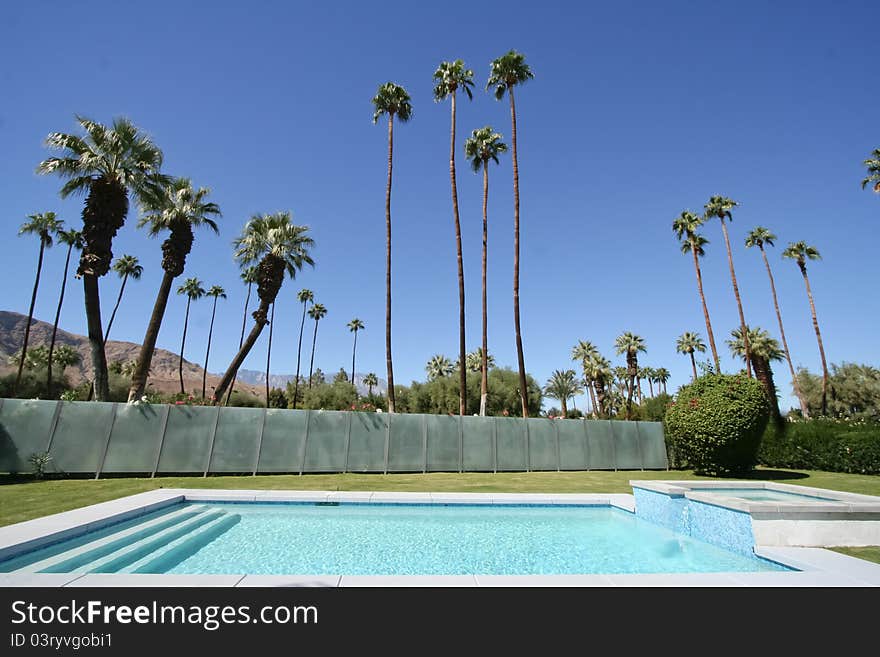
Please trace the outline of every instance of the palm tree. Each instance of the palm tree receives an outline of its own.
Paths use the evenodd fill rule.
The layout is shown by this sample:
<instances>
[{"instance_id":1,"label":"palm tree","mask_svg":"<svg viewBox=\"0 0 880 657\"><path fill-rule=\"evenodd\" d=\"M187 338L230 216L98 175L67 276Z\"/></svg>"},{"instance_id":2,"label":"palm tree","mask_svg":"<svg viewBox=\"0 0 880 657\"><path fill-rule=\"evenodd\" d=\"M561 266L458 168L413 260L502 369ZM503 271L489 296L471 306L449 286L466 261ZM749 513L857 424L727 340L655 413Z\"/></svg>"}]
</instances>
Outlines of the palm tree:
<instances>
[{"instance_id":1,"label":"palm tree","mask_svg":"<svg viewBox=\"0 0 880 657\"><path fill-rule=\"evenodd\" d=\"M266 408L269 408L270 404L270 396L271 392L270 387L270 369L271 353L274 323L274 317L275 303L273 302L271 306L269 325L269 330L267 350L266 373L265 383L266 393Z\"/></svg>"},{"instance_id":2,"label":"palm tree","mask_svg":"<svg viewBox=\"0 0 880 657\"><path fill-rule=\"evenodd\" d=\"M488 165L490 160L499 163L498 155L507 151L507 145L501 141L502 135L494 132L490 126L486 126L480 129L473 130L470 137L465 141L465 154L470 160L473 171L478 173L482 168L483 176L483 203L482 207L483 219L482 256L482 352L488 355L487 322L488 315L487 308L487 280L488 200ZM481 366L481 390L480 415L485 417L488 392L488 362L483 362Z\"/></svg>"},{"instance_id":3,"label":"palm tree","mask_svg":"<svg viewBox=\"0 0 880 657\"><path fill-rule=\"evenodd\" d=\"M727 251L728 260L734 293L736 301L742 330L746 356L746 371L748 376L752 377L752 372L750 356L750 343L740 296L732 257L732 253L725 219L732 221L732 215L731 210L739 204L734 200L721 196L712 196L704 207L707 219L716 217L720 220Z\"/></svg>"},{"instance_id":4,"label":"palm tree","mask_svg":"<svg viewBox=\"0 0 880 657\"><path fill-rule=\"evenodd\" d=\"M771 417L778 427L782 422L782 417L779 409L777 395L770 363L774 361L781 361L784 354L778 342L770 336L768 332L757 327L753 328L747 327L751 349L751 356L754 364L755 376L761 383L765 390L770 406ZM738 329L731 331L732 339L726 342L734 355L744 358L746 357L742 330Z\"/></svg>"},{"instance_id":5,"label":"palm tree","mask_svg":"<svg viewBox=\"0 0 880 657\"><path fill-rule=\"evenodd\" d=\"M699 264L699 258L705 255L704 246L710 242L696 232L703 222L702 218L688 211L684 211L673 221L672 228L681 243L681 253L692 253L694 262L699 293L701 301L707 332L715 366L717 372L721 372L719 356L716 347L708 309L703 289L701 271Z\"/></svg>"},{"instance_id":6,"label":"palm tree","mask_svg":"<svg viewBox=\"0 0 880 657\"><path fill-rule=\"evenodd\" d=\"M600 355L598 355L588 360L585 373L591 381L595 390L596 401L594 407L595 414L599 416L609 414L607 395L613 378L613 374L609 361Z\"/></svg>"},{"instance_id":7,"label":"palm tree","mask_svg":"<svg viewBox=\"0 0 880 657\"><path fill-rule=\"evenodd\" d=\"M591 365L600 355L597 347L589 341L579 340L577 344L572 348L571 355L571 359L576 362L580 362L582 366L585 384L589 393L593 410L597 409L597 402L594 385L594 381L590 374Z\"/></svg>"},{"instance_id":8,"label":"palm tree","mask_svg":"<svg viewBox=\"0 0 880 657\"><path fill-rule=\"evenodd\" d=\"M346 325L350 331L354 333L354 339L352 360L351 381L352 385L355 385L355 358L356 352L357 332L364 329L364 323L359 318L355 318Z\"/></svg>"},{"instance_id":9,"label":"palm tree","mask_svg":"<svg viewBox=\"0 0 880 657\"><path fill-rule=\"evenodd\" d=\"M659 386L662 385L662 394L667 395L667 390L666 385L670 378L670 372L664 367L655 369L655 380L658 384L658 396L660 393Z\"/></svg>"},{"instance_id":10,"label":"palm tree","mask_svg":"<svg viewBox=\"0 0 880 657\"><path fill-rule=\"evenodd\" d=\"M150 366L174 279L183 273L194 239L193 228L205 226L218 234L218 228L213 218L221 215L219 208L215 203L206 201L211 189L204 187L194 189L190 180L186 178L174 178L143 203L145 212L137 225L141 227L148 226L148 235L155 237L167 229L170 234L161 245L163 256L161 263L163 276L138 357L138 368L133 376L128 398L129 402L140 399L145 390Z\"/></svg>"},{"instance_id":11,"label":"palm tree","mask_svg":"<svg viewBox=\"0 0 880 657\"><path fill-rule=\"evenodd\" d=\"M162 152L146 135L125 118L116 119L110 127L98 123L77 115L77 121L85 132L85 136L52 132L45 141L48 147L62 151L61 157L49 157L36 168L39 174L54 173L67 180L59 192L63 199L74 193L87 193L83 213L83 247L76 275L83 277L84 295L96 396L97 401L107 401L109 396L108 377L101 318L98 279L109 271L112 260L112 241L127 216L129 191L140 201L156 193L156 188L167 179L158 173L162 160Z\"/></svg>"},{"instance_id":12,"label":"palm tree","mask_svg":"<svg viewBox=\"0 0 880 657\"><path fill-rule=\"evenodd\" d=\"M55 357L56 361L60 369L60 376L63 376L66 368L81 362L81 356L79 352L71 346L63 344L58 347ZM47 364L48 362L48 355L47 357Z\"/></svg>"},{"instance_id":13,"label":"palm tree","mask_svg":"<svg viewBox=\"0 0 880 657\"><path fill-rule=\"evenodd\" d=\"M433 380L437 378L442 378L450 375L454 372L455 368L451 361L445 356L441 354L437 354L430 359L426 365L426 370L429 380Z\"/></svg>"},{"instance_id":14,"label":"palm tree","mask_svg":"<svg viewBox=\"0 0 880 657\"><path fill-rule=\"evenodd\" d=\"M388 169L386 191L385 213L386 217L386 360L388 383L388 412L393 413L395 409L395 401L391 341L391 199L393 148L393 124L395 115L401 123L409 121L412 115L412 108L410 96L404 88L391 82L380 85L376 95L371 101L374 107L373 124L377 123L380 117L387 114L388 118Z\"/></svg>"},{"instance_id":15,"label":"palm tree","mask_svg":"<svg viewBox=\"0 0 880 657\"><path fill-rule=\"evenodd\" d=\"M873 150L870 158L864 160L864 165L867 167L868 175L861 183L863 190L867 185L871 184L874 192L880 193L880 148L878 148Z\"/></svg>"},{"instance_id":16,"label":"palm tree","mask_svg":"<svg viewBox=\"0 0 880 657\"><path fill-rule=\"evenodd\" d=\"M303 309L298 343L297 362L294 389L294 395L292 408L296 409L300 376L301 349L304 325L307 309L307 303L314 303L314 295L312 291L307 289L301 289L297 296L298 301L303 304Z\"/></svg>"},{"instance_id":17,"label":"palm tree","mask_svg":"<svg viewBox=\"0 0 880 657\"><path fill-rule=\"evenodd\" d=\"M766 228L759 226L750 232L745 241L746 247L750 248L755 246L759 248L767 271L775 310L780 331L785 358L791 374L793 388L798 400L804 418L809 418L809 410L799 385L788 347L776 292L775 283L765 250L764 245L774 246L775 235Z\"/></svg>"},{"instance_id":18,"label":"palm tree","mask_svg":"<svg viewBox=\"0 0 880 657\"><path fill-rule=\"evenodd\" d=\"M486 369L491 369L495 367L495 357L490 353L485 353L481 347L479 347L466 355L466 368L468 372L482 372L483 369L484 355L485 354Z\"/></svg>"},{"instance_id":19,"label":"palm tree","mask_svg":"<svg viewBox=\"0 0 880 657\"><path fill-rule=\"evenodd\" d=\"M547 396L560 401L562 408L562 414L564 418L568 416L567 400L583 391L578 381L574 370L554 370L544 387L543 391Z\"/></svg>"},{"instance_id":20,"label":"palm tree","mask_svg":"<svg viewBox=\"0 0 880 657\"><path fill-rule=\"evenodd\" d=\"M312 378L317 334L319 321L328 314L325 306L319 303L315 303L309 310L307 315L315 321L315 323L311 353L308 386L310 389L312 385Z\"/></svg>"},{"instance_id":21,"label":"palm tree","mask_svg":"<svg viewBox=\"0 0 880 657\"><path fill-rule=\"evenodd\" d=\"M206 296L213 297L212 311L207 344L205 361L203 370L202 393L202 399L204 399L206 394L206 380L213 329L217 302L219 298L227 299L224 288L218 285L214 285L206 292Z\"/></svg>"},{"instance_id":22,"label":"palm tree","mask_svg":"<svg viewBox=\"0 0 880 657\"><path fill-rule=\"evenodd\" d=\"M142 274L143 267L139 265L138 257L129 255L123 255L114 262L112 269L122 278L122 282L116 302L103 337L105 343L108 342L110 330L121 301L126 283L129 277L135 280L139 280Z\"/></svg>"},{"instance_id":23,"label":"palm tree","mask_svg":"<svg viewBox=\"0 0 880 657\"><path fill-rule=\"evenodd\" d=\"M435 86L433 91L435 102L442 102L447 96L451 98L450 166L450 174L457 258L459 299L459 360L464 363L466 353L465 324L465 293L460 221L456 180L455 153L456 119L456 90L461 89L472 100L473 71L465 68L463 61L459 59L452 62L442 61L433 75ZM464 415L466 408L466 373L464 368L460 367L459 391L460 415Z\"/></svg>"},{"instance_id":24,"label":"palm tree","mask_svg":"<svg viewBox=\"0 0 880 657\"><path fill-rule=\"evenodd\" d=\"M28 215L28 221L21 225L18 236L34 234L38 236L40 241L36 273L24 336L15 384L13 388L13 396L17 393L23 371L29 339L30 330L39 284L45 249L53 246L53 237L63 227L63 223L57 219L54 212L47 212Z\"/></svg>"},{"instance_id":25,"label":"palm tree","mask_svg":"<svg viewBox=\"0 0 880 657\"><path fill-rule=\"evenodd\" d=\"M374 386L378 385L378 379L376 374L371 372L371 373L366 374L363 380L363 383L368 386L368 396L372 397L372 390Z\"/></svg>"},{"instance_id":26,"label":"palm tree","mask_svg":"<svg viewBox=\"0 0 880 657\"><path fill-rule=\"evenodd\" d=\"M628 380L627 384L626 417L627 420L631 419L631 413L632 399L634 391L634 381L638 374L638 352L646 352L645 340L640 336L626 331L615 340L615 350L618 355L625 353L627 362L626 375Z\"/></svg>"},{"instance_id":27,"label":"palm tree","mask_svg":"<svg viewBox=\"0 0 880 657\"><path fill-rule=\"evenodd\" d=\"M686 332L678 337L676 344L676 352L689 355L691 361L694 381L698 378L695 362L694 352L704 353L707 349L699 334L695 332Z\"/></svg>"},{"instance_id":28,"label":"palm tree","mask_svg":"<svg viewBox=\"0 0 880 657\"><path fill-rule=\"evenodd\" d=\"M653 384L655 380L655 372L654 368L646 366L641 368L639 374L640 378L647 381L649 385L649 391L650 397L654 398ZM641 391L639 386L639 391L641 396ZM641 402L641 397L640 398L640 404Z\"/></svg>"},{"instance_id":29,"label":"palm tree","mask_svg":"<svg viewBox=\"0 0 880 657\"><path fill-rule=\"evenodd\" d=\"M823 416L827 411L827 398L828 372L823 343L817 319L814 301L805 264L807 260L817 260L822 259L817 249L808 245L803 241L789 243L781 257L795 260L803 276L809 301L814 329L817 339L823 371L821 406Z\"/></svg>"},{"instance_id":30,"label":"palm tree","mask_svg":"<svg viewBox=\"0 0 880 657\"><path fill-rule=\"evenodd\" d=\"M497 100L501 100L507 91L509 98L511 121L514 204L514 274L513 287L514 317L522 413L524 418L528 418L527 384L521 335L519 297L519 258L520 252L519 241L520 227L519 204L519 181L517 147L517 130L514 91L514 87L522 84L534 77L522 54L512 50L491 62L490 75L486 88L494 87L494 94Z\"/></svg>"},{"instance_id":31,"label":"palm tree","mask_svg":"<svg viewBox=\"0 0 880 657\"><path fill-rule=\"evenodd\" d=\"M179 375L181 394L185 393L184 383L182 374L185 344L190 306L191 302L200 298L205 295L205 290L201 287L201 282L198 278L192 277L187 279L177 289L177 294L185 294L187 298L184 326L182 336L181 350L179 356Z\"/></svg>"},{"instance_id":32,"label":"palm tree","mask_svg":"<svg viewBox=\"0 0 880 657\"><path fill-rule=\"evenodd\" d=\"M47 394L51 399L52 395L52 371L53 355L62 306L64 298L72 250L82 248L82 236L81 232L74 229L67 230L59 229L57 233L57 237L59 242L68 246L60 294L55 317L52 334L50 341L47 362Z\"/></svg>"},{"instance_id":33,"label":"palm tree","mask_svg":"<svg viewBox=\"0 0 880 657\"><path fill-rule=\"evenodd\" d=\"M247 291L243 314L243 318L239 344L239 349L241 349L244 339L246 326L247 314L253 284L258 282L258 271L256 266L250 266L244 268L240 273L240 278L247 286ZM228 392L226 396L225 405L229 405L234 386L234 380L229 386Z\"/></svg>"},{"instance_id":34,"label":"palm tree","mask_svg":"<svg viewBox=\"0 0 880 657\"><path fill-rule=\"evenodd\" d=\"M219 382L214 395L220 400L234 379L242 363L254 345L266 323L269 307L274 302L283 283L285 271L292 279L304 264L314 265L309 252L315 241L307 235L308 227L293 224L290 212L279 212L268 215L256 215L249 220L242 233L234 242L235 250L234 257L241 266L248 266L258 262L258 296L261 302L253 315L255 321L254 326Z\"/></svg>"}]
</instances>

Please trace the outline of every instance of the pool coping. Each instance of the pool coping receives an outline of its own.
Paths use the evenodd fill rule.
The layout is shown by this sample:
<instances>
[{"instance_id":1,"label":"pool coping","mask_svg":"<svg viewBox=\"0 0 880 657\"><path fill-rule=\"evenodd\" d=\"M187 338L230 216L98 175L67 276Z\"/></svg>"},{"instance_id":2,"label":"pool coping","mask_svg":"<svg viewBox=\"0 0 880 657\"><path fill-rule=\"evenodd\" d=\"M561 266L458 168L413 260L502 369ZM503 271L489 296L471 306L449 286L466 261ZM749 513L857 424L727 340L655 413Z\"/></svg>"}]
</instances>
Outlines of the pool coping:
<instances>
[{"instance_id":1,"label":"pool coping","mask_svg":"<svg viewBox=\"0 0 880 657\"><path fill-rule=\"evenodd\" d=\"M216 586L239 587L464 586L637 586L880 586L880 565L821 548L756 546L755 552L759 556L799 570L788 572L631 574L623 575L413 575L175 575L52 573L0 573L0 587L116 587ZM0 528L0 559L50 544L110 523L122 521L184 501L201 502L219 501L240 502L310 502L454 504L511 504L611 506L629 512L634 512L634 496L626 494L443 493L236 490L157 489ZM630 482L637 487L658 482Z\"/></svg>"}]
</instances>

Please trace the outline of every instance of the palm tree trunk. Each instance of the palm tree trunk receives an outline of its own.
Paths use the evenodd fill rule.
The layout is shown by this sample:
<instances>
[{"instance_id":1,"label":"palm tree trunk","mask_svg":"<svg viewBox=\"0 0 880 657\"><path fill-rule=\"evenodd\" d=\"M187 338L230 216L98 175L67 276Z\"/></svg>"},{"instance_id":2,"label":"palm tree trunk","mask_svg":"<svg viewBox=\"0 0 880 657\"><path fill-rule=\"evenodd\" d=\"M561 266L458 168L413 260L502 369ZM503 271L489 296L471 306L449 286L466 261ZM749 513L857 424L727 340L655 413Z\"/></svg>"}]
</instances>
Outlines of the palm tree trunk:
<instances>
[{"instance_id":1,"label":"palm tree trunk","mask_svg":"<svg viewBox=\"0 0 880 657\"><path fill-rule=\"evenodd\" d=\"M306 314L307 302L303 300L303 310L301 323L301 327L299 335L297 357L297 363L295 381L294 396L292 409L296 409L300 376L301 354L302 339L304 330L304 325Z\"/></svg>"},{"instance_id":2,"label":"palm tree trunk","mask_svg":"<svg viewBox=\"0 0 880 657\"><path fill-rule=\"evenodd\" d=\"M691 252L693 256L695 267L699 294L701 299L702 307L710 345L717 374L721 372L719 357L715 342L708 309L703 289L702 279L696 245L691 237Z\"/></svg>"},{"instance_id":3,"label":"palm tree trunk","mask_svg":"<svg viewBox=\"0 0 880 657\"><path fill-rule=\"evenodd\" d=\"M450 153L450 173L456 244L459 302L459 338L460 356L459 379L459 414L464 415L466 411L466 366L465 303L465 294L461 232L456 179L455 154L456 119L456 94L453 90L451 97L451 130Z\"/></svg>"},{"instance_id":4,"label":"palm tree trunk","mask_svg":"<svg viewBox=\"0 0 880 657\"><path fill-rule=\"evenodd\" d=\"M567 417L567 406L566 397L563 395L560 400L561 401L562 413L562 417L565 418Z\"/></svg>"},{"instance_id":5,"label":"palm tree trunk","mask_svg":"<svg viewBox=\"0 0 880 657\"><path fill-rule=\"evenodd\" d=\"M270 365L274 320L274 314L275 304L272 302L271 313L269 324L270 327L267 351L266 372L266 408L269 408L270 386Z\"/></svg>"},{"instance_id":6,"label":"palm tree trunk","mask_svg":"<svg viewBox=\"0 0 880 657\"><path fill-rule=\"evenodd\" d=\"M183 360L186 336L187 332L189 311L190 309L191 297L188 296L185 314L185 320L183 330L181 348L179 356L179 375L181 394L185 394L185 390L182 371L183 369Z\"/></svg>"},{"instance_id":7,"label":"palm tree trunk","mask_svg":"<svg viewBox=\"0 0 880 657\"><path fill-rule=\"evenodd\" d=\"M47 396L52 399L52 362L53 354L64 296L65 292L66 284L73 244L70 244L67 253L60 295L55 317L48 355L47 368Z\"/></svg>"},{"instance_id":8,"label":"palm tree trunk","mask_svg":"<svg viewBox=\"0 0 880 657\"><path fill-rule=\"evenodd\" d=\"M109 387L107 367L101 323L100 302L98 279L94 274L84 273L83 276L85 305L94 381L95 401L107 401L109 397Z\"/></svg>"},{"instance_id":9,"label":"palm tree trunk","mask_svg":"<svg viewBox=\"0 0 880 657\"><path fill-rule=\"evenodd\" d=\"M652 379L648 378L650 397L653 398L654 396L653 386L653 382Z\"/></svg>"},{"instance_id":10,"label":"palm tree trunk","mask_svg":"<svg viewBox=\"0 0 880 657\"><path fill-rule=\"evenodd\" d=\"M205 400L206 388L206 379L208 368L208 363L212 338L213 327L218 296L214 296L214 302L213 302L211 319L209 327L209 334L207 344L205 362L203 370L202 391L202 399Z\"/></svg>"},{"instance_id":11,"label":"palm tree trunk","mask_svg":"<svg viewBox=\"0 0 880 657\"><path fill-rule=\"evenodd\" d=\"M627 393L625 415L626 420L631 420L631 412L632 400L634 392L637 367L637 361L632 356L628 354L627 359Z\"/></svg>"},{"instance_id":12,"label":"palm tree trunk","mask_svg":"<svg viewBox=\"0 0 880 657\"><path fill-rule=\"evenodd\" d=\"M729 265L733 288L738 310L740 320L746 359L745 358L747 375L752 378L752 358L747 328L745 320L732 258L732 253L730 245L728 233L724 219L722 217L721 224L726 246Z\"/></svg>"},{"instance_id":13,"label":"palm tree trunk","mask_svg":"<svg viewBox=\"0 0 880 657\"><path fill-rule=\"evenodd\" d=\"M265 325L269 321L255 318L255 324L225 372L219 383L215 392L215 396L219 399L224 395L234 379L240 367L259 337ZM267 300L261 300L258 309L254 314L257 317L265 318L268 312L271 301Z\"/></svg>"},{"instance_id":14,"label":"palm tree trunk","mask_svg":"<svg viewBox=\"0 0 880 657\"><path fill-rule=\"evenodd\" d=\"M488 371L487 322L487 243L488 235L487 214L488 192L488 159L483 159L483 203L482 207L483 221L482 244L482 335L481 374L480 416L486 416L488 389Z\"/></svg>"},{"instance_id":15,"label":"palm tree trunk","mask_svg":"<svg viewBox=\"0 0 880 657\"><path fill-rule=\"evenodd\" d=\"M597 412L597 400L595 390L594 382L590 379L588 383L588 388L589 392L592 411L592 415L595 417Z\"/></svg>"},{"instance_id":16,"label":"palm tree trunk","mask_svg":"<svg viewBox=\"0 0 880 657\"><path fill-rule=\"evenodd\" d=\"M240 337L239 349L241 349L244 339L246 325L247 313L252 287L252 283L248 283L246 299L244 310L243 319ZM230 400L234 387L234 379L229 386L229 390L226 397L225 404L228 407ZM215 395L216 397L216 390Z\"/></svg>"},{"instance_id":17,"label":"palm tree trunk","mask_svg":"<svg viewBox=\"0 0 880 657\"><path fill-rule=\"evenodd\" d=\"M643 399L643 394L641 386L641 377L637 376L636 379L636 388L638 395L638 402L641 406Z\"/></svg>"},{"instance_id":18,"label":"palm tree trunk","mask_svg":"<svg viewBox=\"0 0 880 657\"><path fill-rule=\"evenodd\" d=\"M772 376L772 372L769 362L765 358L755 355L755 378L760 381L764 390L770 406L770 415L776 427L780 427L783 423L778 404L775 385Z\"/></svg>"},{"instance_id":19,"label":"palm tree trunk","mask_svg":"<svg viewBox=\"0 0 880 657\"><path fill-rule=\"evenodd\" d=\"M351 382L354 387L355 383L355 365L356 351L357 333L357 329L354 332L354 338L352 360L352 368L351 370L352 374L351 378Z\"/></svg>"},{"instance_id":20,"label":"palm tree trunk","mask_svg":"<svg viewBox=\"0 0 880 657\"><path fill-rule=\"evenodd\" d=\"M393 113L389 113L388 136L388 174L387 179L385 212L386 210L386 362L388 382L387 396L389 413L395 413L395 399L391 343L391 195L393 148ZM309 387L311 386L311 372L310 374Z\"/></svg>"},{"instance_id":21,"label":"palm tree trunk","mask_svg":"<svg viewBox=\"0 0 880 657\"><path fill-rule=\"evenodd\" d=\"M124 274L119 293L107 327L104 333L104 341L105 345L109 338L109 334L123 295L124 289L128 278L128 274Z\"/></svg>"},{"instance_id":22,"label":"palm tree trunk","mask_svg":"<svg viewBox=\"0 0 880 657\"><path fill-rule=\"evenodd\" d=\"M170 272L165 270L160 286L139 354L128 397L128 402L131 403L141 398L145 391L152 358L171 290L174 277Z\"/></svg>"},{"instance_id":23,"label":"palm tree trunk","mask_svg":"<svg viewBox=\"0 0 880 657\"><path fill-rule=\"evenodd\" d=\"M766 253L762 244L758 244L769 277L774 306L777 317L783 347L786 359L792 378L792 383L794 391L798 399L804 419L809 419L809 410L800 388L791 358L785 334L776 292L775 283Z\"/></svg>"},{"instance_id":24,"label":"palm tree trunk","mask_svg":"<svg viewBox=\"0 0 880 657\"><path fill-rule=\"evenodd\" d=\"M822 394L821 401L822 415L827 415L827 388L829 375L826 360L823 343L818 323L813 297L805 264L798 263L800 267L805 283L810 305L814 330L816 334L820 353L823 371Z\"/></svg>"},{"instance_id":25,"label":"palm tree trunk","mask_svg":"<svg viewBox=\"0 0 880 657\"><path fill-rule=\"evenodd\" d=\"M528 392L521 335L519 293L520 228L519 204L519 182L517 148L517 134L515 104L513 87L508 85L512 126L512 150L514 201L514 273L513 288L515 335L519 375L520 393L522 408L522 416L528 419Z\"/></svg>"},{"instance_id":26,"label":"palm tree trunk","mask_svg":"<svg viewBox=\"0 0 880 657\"><path fill-rule=\"evenodd\" d=\"M694 382L698 377L695 362L694 352L690 350L689 354L692 366L693 376Z\"/></svg>"},{"instance_id":27,"label":"palm tree trunk","mask_svg":"<svg viewBox=\"0 0 880 657\"><path fill-rule=\"evenodd\" d=\"M316 340L319 320L316 318L313 338L313 342L311 352L310 364L308 384L309 390L312 386L312 378L313 372L314 356L316 344Z\"/></svg>"},{"instance_id":28,"label":"palm tree trunk","mask_svg":"<svg viewBox=\"0 0 880 657\"><path fill-rule=\"evenodd\" d=\"M37 269L27 321L25 328L25 334L19 362L18 372L13 390L13 395L17 394L18 389L22 375L29 339L30 330L35 304L40 278L45 246L41 235L40 240L40 244Z\"/></svg>"}]
</instances>

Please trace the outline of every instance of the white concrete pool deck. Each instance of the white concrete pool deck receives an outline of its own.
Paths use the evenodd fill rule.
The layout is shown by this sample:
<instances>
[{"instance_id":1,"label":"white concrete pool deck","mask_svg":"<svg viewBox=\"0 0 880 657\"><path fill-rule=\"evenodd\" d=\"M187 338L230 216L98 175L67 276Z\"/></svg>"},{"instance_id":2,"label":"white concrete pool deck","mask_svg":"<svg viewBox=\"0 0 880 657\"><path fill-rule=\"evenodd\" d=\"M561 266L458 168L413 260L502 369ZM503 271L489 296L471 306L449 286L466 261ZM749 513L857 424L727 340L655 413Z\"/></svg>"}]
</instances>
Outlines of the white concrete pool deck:
<instances>
[{"instance_id":1,"label":"white concrete pool deck","mask_svg":"<svg viewBox=\"0 0 880 657\"><path fill-rule=\"evenodd\" d=\"M0 573L0 587L32 586L53 587L154 587L177 586L261 587L442 586L573 586L577 587L608 586L648 587L743 586L880 586L880 564L875 564L821 548L757 546L755 550L759 556L796 568L799 572L713 573L605 575L451 575L447 576L257 575L205 575L41 573ZM630 512L634 511L634 497L626 494L424 493L312 491L158 489L0 528L0 560L110 524L184 501L418 503L425 504L542 504L610 505Z\"/></svg>"}]
</instances>

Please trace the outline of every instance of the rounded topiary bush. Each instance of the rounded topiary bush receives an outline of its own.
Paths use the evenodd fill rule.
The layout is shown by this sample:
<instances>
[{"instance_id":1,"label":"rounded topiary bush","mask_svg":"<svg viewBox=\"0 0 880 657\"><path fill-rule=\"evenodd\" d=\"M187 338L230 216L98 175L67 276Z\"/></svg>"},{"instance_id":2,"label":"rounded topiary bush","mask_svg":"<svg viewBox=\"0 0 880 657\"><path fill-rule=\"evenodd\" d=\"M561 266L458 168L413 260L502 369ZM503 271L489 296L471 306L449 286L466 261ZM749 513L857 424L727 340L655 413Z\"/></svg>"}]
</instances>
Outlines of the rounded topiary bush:
<instances>
[{"instance_id":1,"label":"rounded topiary bush","mask_svg":"<svg viewBox=\"0 0 880 657\"><path fill-rule=\"evenodd\" d=\"M755 467L762 436L768 423L770 407L761 383L742 374L734 375L713 374L701 377L692 383L680 388L665 417L667 439L671 440L677 461L685 463L699 473L712 474L731 474L749 471Z\"/></svg>"}]
</instances>

